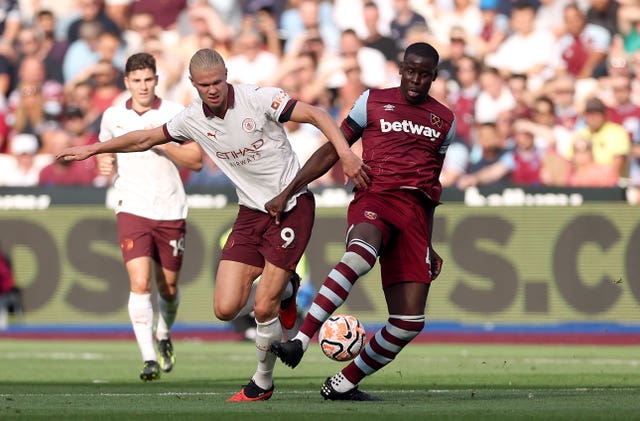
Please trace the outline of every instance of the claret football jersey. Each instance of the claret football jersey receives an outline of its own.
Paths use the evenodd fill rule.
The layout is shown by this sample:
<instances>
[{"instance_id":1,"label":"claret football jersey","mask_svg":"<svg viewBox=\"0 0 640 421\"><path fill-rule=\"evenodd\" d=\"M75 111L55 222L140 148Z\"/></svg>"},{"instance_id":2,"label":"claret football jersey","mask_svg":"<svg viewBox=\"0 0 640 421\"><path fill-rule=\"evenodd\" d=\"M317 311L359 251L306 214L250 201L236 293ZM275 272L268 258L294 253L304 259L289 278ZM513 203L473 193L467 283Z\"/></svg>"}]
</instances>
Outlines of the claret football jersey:
<instances>
[{"instance_id":1,"label":"claret football jersey","mask_svg":"<svg viewBox=\"0 0 640 421\"><path fill-rule=\"evenodd\" d=\"M402 95L398 87L385 89L371 89L364 92L358 99L350 111L349 116L356 126L349 124L347 118L341 125L348 137L361 136L363 144L363 160L371 169L368 173L371 179L368 190L374 192L403 188L408 189L419 189L428 195L432 200L439 201L442 189L439 178L446 151L455 134L455 115L451 110L430 96L424 104L410 104Z\"/></svg>"},{"instance_id":2,"label":"claret football jersey","mask_svg":"<svg viewBox=\"0 0 640 421\"><path fill-rule=\"evenodd\" d=\"M199 143L203 149L232 181L236 188L239 204L265 212L264 204L281 192L290 182L299 170L299 162L286 136L283 126L278 121L282 113L295 103L282 89L270 87L259 87L251 85L229 85L227 110L223 118L217 117L205 106L200 98L195 99L184 111L165 124L164 129L168 138L179 142L191 139ZM289 210L295 205L295 196L289 202L285 210Z\"/></svg>"}]
</instances>

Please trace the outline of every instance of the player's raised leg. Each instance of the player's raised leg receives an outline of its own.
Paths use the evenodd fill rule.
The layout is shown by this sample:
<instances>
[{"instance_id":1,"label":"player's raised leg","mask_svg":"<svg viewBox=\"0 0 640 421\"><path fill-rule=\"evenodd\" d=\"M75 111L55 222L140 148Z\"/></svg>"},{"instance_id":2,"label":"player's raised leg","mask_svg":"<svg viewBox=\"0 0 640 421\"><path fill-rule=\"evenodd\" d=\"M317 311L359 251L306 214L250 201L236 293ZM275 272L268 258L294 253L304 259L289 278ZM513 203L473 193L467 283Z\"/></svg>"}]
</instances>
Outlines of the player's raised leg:
<instances>
[{"instance_id":1,"label":"player's raised leg","mask_svg":"<svg viewBox=\"0 0 640 421\"><path fill-rule=\"evenodd\" d=\"M232 402L266 400L270 398L274 390L273 373L277 357L270 350L271 343L281 340L283 333L279 317L280 306L282 293L291 278L291 271L285 270L267 262L258 284L254 309L257 327L256 338L256 348L257 368L248 384L243 387L241 391L232 396L228 401Z\"/></svg>"},{"instance_id":2,"label":"player's raised leg","mask_svg":"<svg viewBox=\"0 0 640 421\"><path fill-rule=\"evenodd\" d=\"M307 314L297 335L289 341L274 343L271 348L272 352L277 355L284 364L294 368L298 365L312 338L317 333L321 326L337 308L341 306L348 296L354 284L359 277L369 272L375 263L377 255L377 248L380 241L380 234L372 225L361 224L353 231L361 231L362 235L355 232L348 243L346 251L339 263L333 268L323 283ZM367 242L358 237L372 239Z\"/></svg>"},{"instance_id":3,"label":"player's raised leg","mask_svg":"<svg viewBox=\"0 0 640 421\"><path fill-rule=\"evenodd\" d=\"M385 287L384 291L388 309L390 314L386 323L368 342L360 354L349 364L338 373L326 380L321 389L321 395L327 400L378 400L378 398L365 393L358 389L358 385L362 379L378 371L395 359L402 349L416 337L422 330L425 324L424 312L430 284L418 282L402 282Z\"/></svg>"},{"instance_id":4,"label":"player's raised leg","mask_svg":"<svg viewBox=\"0 0 640 421\"><path fill-rule=\"evenodd\" d=\"M224 259L220 261L218 268L214 290L213 303L214 313L217 318L224 321L231 321L242 312L245 314L253 308L250 301L255 301L258 284L253 281L260 276L263 270L262 268L237 261ZM273 391L272 381L267 387L260 387L252 379L242 390L230 398L229 401L240 401L263 400L269 399ZM240 259L239 254L232 257Z\"/></svg>"}]
</instances>

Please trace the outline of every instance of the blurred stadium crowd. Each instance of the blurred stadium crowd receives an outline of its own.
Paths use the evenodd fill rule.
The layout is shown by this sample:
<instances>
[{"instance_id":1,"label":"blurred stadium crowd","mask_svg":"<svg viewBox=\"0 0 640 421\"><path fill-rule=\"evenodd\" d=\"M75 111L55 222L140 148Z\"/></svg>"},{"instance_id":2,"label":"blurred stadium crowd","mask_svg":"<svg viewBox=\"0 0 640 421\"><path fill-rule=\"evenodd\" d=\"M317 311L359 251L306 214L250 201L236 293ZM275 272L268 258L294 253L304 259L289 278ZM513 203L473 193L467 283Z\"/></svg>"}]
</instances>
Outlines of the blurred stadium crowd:
<instances>
[{"instance_id":1,"label":"blurred stadium crowd","mask_svg":"<svg viewBox=\"0 0 640 421\"><path fill-rule=\"evenodd\" d=\"M111 105L127 98L122 78L125 59L132 53L146 51L156 56L159 78L158 95L187 105L196 94L188 79L187 66L192 53L207 46L220 52L227 61L229 82L283 87L291 96L326 108L339 123L364 89L392 86L399 82L398 65L404 46L417 41L431 42L441 53L440 73L430 93L456 111L457 139L450 147L441 178L445 187L532 185L602 187L640 185L640 6L639 0L242 0L0 0L0 186L75 185L107 186L111 181L96 175L94 160L60 163L52 158L61 147L96 142L102 112ZM285 127L302 162L325 140L317 130L289 122ZM218 185L230 183L210 160L200 173L183 172L186 185ZM321 185L342 185L341 171L337 169L314 183Z\"/></svg>"}]
</instances>

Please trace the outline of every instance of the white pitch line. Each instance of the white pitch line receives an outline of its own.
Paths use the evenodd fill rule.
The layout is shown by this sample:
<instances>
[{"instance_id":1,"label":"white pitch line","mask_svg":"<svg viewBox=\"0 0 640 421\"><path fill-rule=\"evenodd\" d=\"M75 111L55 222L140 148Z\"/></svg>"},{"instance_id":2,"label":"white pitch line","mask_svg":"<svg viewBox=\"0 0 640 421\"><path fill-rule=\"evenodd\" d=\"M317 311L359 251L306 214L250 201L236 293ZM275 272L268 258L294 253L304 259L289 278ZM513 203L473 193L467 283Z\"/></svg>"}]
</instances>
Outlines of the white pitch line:
<instances>
[{"instance_id":1,"label":"white pitch line","mask_svg":"<svg viewBox=\"0 0 640 421\"><path fill-rule=\"evenodd\" d=\"M414 389L406 390L368 390L368 392L378 394L402 393L419 394L433 393L436 394L455 394L475 392L490 392L497 391L513 393L548 392L546 393L559 392L590 392L613 391L638 391L639 388L549 388L491 389L476 388L468 389L438 389L418 390ZM142 397L165 396L209 396L226 395L232 392L179 392L142 393L68 393L48 394L44 393L34 394L22 394L18 393L14 394L0 394L1 398L14 397L131 397L138 396ZM305 390L303 391L291 391L279 392L283 395L306 395L319 393L315 390Z\"/></svg>"},{"instance_id":2,"label":"white pitch line","mask_svg":"<svg viewBox=\"0 0 640 421\"><path fill-rule=\"evenodd\" d=\"M640 359L608 358L555 358L533 357L521 357L507 361L512 365L522 364L575 365L586 365L584 364L599 366L605 365L639 367L640 363ZM113 358L108 354L103 353L81 352L31 352L27 353L9 352L0 355L1 359L18 360L91 360L108 360ZM454 361L452 360L471 362L475 360L479 363L489 363L484 359L469 358L467 355L461 360L458 358L442 357L434 358L425 357L425 362L439 363ZM252 357L244 356L230 356L229 359L235 362L242 361L252 361ZM322 359L311 356L306 360L313 360L318 361Z\"/></svg>"},{"instance_id":3,"label":"white pitch line","mask_svg":"<svg viewBox=\"0 0 640 421\"><path fill-rule=\"evenodd\" d=\"M526 358L522 360L528 364L532 363L541 364L550 364L573 365L582 365L586 364L599 366L604 365L619 365L636 367L640 365L640 360L632 359L601 358L588 358L586 359L576 358Z\"/></svg>"},{"instance_id":4,"label":"white pitch line","mask_svg":"<svg viewBox=\"0 0 640 421\"><path fill-rule=\"evenodd\" d=\"M10 352L1 355L3 359L22 360L20 359L33 360L35 359L40 360L106 360L111 358L107 354L101 353L96 353L84 352L80 353L72 352L36 352L20 353Z\"/></svg>"}]
</instances>

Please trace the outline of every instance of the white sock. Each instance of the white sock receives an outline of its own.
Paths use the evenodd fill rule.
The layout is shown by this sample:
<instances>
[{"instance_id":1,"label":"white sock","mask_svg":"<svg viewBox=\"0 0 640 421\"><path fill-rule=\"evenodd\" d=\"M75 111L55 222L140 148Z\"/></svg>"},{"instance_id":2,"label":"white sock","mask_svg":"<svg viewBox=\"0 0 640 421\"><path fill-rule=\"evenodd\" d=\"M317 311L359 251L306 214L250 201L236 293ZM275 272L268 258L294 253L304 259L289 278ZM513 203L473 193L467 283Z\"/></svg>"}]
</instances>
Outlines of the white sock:
<instances>
[{"instance_id":1,"label":"white sock","mask_svg":"<svg viewBox=\"0 0 640 421\"><path fill-rule=\"evenodd\" d=\"M311 339L305 334L300 331L299 331L293 339L297 339L301 341L303 351L306 351L310 343Z\"/></svg>"},{"instance_id":2,"label":"white sock","mask_svg":"<svg viewBox=\"0 0 640 421\"><path fill-rule=\"evenodd\" d=\"M141 352L143 361L157 360L153 337L153 311L150 293L144 294L136 294L131 292L129 297L128 306L129 314L137 342Z\"/></svg>"},{"instance_id":3,"label":"white sock","mask_svg":"<svg viewBox=\"0 0 640 421\"><path fill-rule=\"evenodd\" d=\"M348 380L346 378L342 373L343 372L339 372L331 377L330 381L332 386L337 392L342 393L346 392L354 388L356 385L352 383Z\"/></svg>"},{"instance_id":4,"label":"white sock","mask_svg":"<svg viewBox=\"0 0 640 421\"><path fill-rule=\"evenodd\" d=\"M261 389L269 389L273 384L273 371L277 357L269 350L272 343L278 341L282 338L282 328L278 317L263 323L257 322L257 328L255 344L256 344L256 357L258 361L258 365L255 373L252 379Z\"/></svg>"},{"instance_id":5,"label":"white sock","mask_svg":"<svg viewBox=\"0 0 640 421\"><path fill-rule=\"evenodd\" d=\"M169 339L170 335L170 330L174 323L176 318L178 308L180 303L181 293L180 287L179 289L178 287L176 295L173 301L167 301L158 293L158 306L159 312L158 321L156 329L156 337L158 340Z\"/></svg>"}]
</instances>

